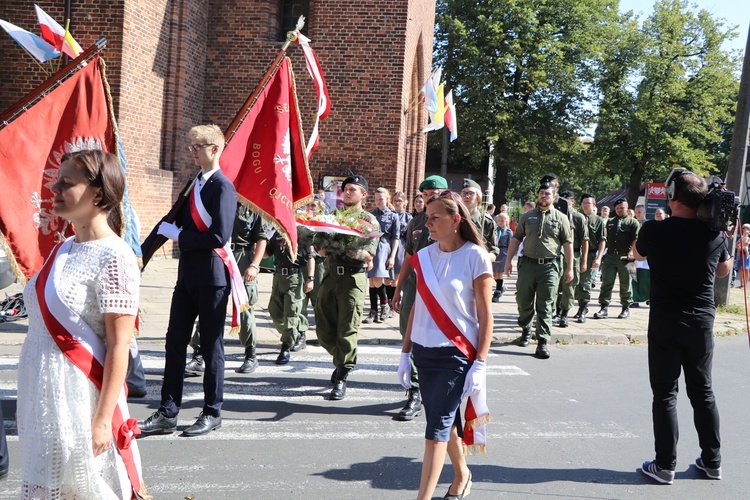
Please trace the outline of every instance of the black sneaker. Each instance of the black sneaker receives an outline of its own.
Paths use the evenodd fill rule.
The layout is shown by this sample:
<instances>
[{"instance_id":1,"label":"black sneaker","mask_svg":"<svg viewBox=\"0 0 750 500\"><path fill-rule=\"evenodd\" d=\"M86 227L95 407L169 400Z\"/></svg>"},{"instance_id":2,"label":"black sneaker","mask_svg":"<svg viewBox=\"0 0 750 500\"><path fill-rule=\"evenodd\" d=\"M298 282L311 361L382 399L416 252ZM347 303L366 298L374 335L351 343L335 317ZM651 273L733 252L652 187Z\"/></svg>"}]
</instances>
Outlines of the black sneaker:
<instances>
[{"instance_id":1,"label":"black sneaker","mask_svg":"<svg viewBox=\"0 0 750 500\"><path fill-rule=\"evenodd\" d=\"M716 468L712 468L705 466L703 461L701 457L698 457L695 462L696 467L705 473L709 479L722 480L721 471L721 467Z\"/></svg>"},{"instance_id":2,"label":"black sneaker","mask_svg":"<svg viewBox=\"0 0 750 500\"><path fill-rule=\"evenodd\" d=\"M643 463L642 468L642 472L653 479L662 484L666 484L670 485L673 484L674 476L675 475L674 471L663 469L658 466L654 461L648 461Z\"/></svg>"}]
</instances>

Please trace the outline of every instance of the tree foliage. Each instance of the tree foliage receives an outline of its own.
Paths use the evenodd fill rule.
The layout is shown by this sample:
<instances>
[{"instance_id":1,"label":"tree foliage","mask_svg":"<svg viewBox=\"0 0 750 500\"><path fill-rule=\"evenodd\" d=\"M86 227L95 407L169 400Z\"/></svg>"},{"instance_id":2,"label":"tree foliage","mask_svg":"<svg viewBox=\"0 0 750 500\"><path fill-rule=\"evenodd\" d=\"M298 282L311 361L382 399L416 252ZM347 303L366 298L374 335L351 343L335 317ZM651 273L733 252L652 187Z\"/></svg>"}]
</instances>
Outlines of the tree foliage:
<instances>
[{"instance_id":1,"label":"tree foliage","mask_svg":"<svg viewBox=\"0 0 750 500\"><path fill-rule=\"evenodd\" d=\"M677 163L703 173L715 171L726 153L727 128L737 93L737 57L720 50L721 43L733 33L704 11L693 14L682 0L662 0L642 26L632 14L619 15L617 0L437 0L435 61L443 66L449 89L453 87L458 110L460 138L451 145L450 161L470 170L486 163L489 141L494 142L495 202L532 197L538 180L545 172L557 172L566 187L599 193L626 183L639 186L642 180L662 179L664 172ZM578 140L595 124L597 128L593 147Z\"/></svg>"},{"instance_id":2,"label":"tree foliage","mask_svg":"<svg viewBox=\"0 0 750 500\"><path fill-rule=\"evenodd\" d=\"M618 25L618 37L611 42L612 50L603 53L600 86L601 96L593 154L604 175L621 174L628 185L628 199L634 203L642 182L664 179L674 166L682 166L703 175L720 173L726 164L731 125L738 92L737 72L739 65L739 57L721 49L721 44L735 33L705 11L693 12L684 0L661 0L655 4L653 14L645 20L640 28L629 13Z\"/></svg>"}]
</instances>

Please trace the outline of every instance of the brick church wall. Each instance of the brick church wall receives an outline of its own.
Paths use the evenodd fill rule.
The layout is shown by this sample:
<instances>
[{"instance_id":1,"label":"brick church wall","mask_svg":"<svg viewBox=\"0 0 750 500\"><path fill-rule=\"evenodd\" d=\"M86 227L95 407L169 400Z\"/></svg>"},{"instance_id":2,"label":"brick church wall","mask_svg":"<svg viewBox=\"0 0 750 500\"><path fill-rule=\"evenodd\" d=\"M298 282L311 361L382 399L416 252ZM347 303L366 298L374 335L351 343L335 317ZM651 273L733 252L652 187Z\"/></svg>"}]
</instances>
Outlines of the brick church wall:
<instances>
[{"instance_id":1,"label":"brick church wall","mask_svg":"<svg viewBox=\"0 0 750 500\"><path fill-rule=\"evenodd\" d=\"M194 123L215 123L225 129L279 51L280 0L86 0L73 2L73 34L84 49L101 37L107 37L107 48L102 52L128 162L128 179L132 201L140 217L143 237L166 212L195 168L187 148L186 133ZM430 72L434 22L435 0L309 0L308 34L324 69L333 110L320 127L320 145L310 164L316 188L323 175L344 175L348 169L366 175L371 186L406 190L410 199L424 173L426 114L415 96ZM7 108L45 80L46 76L10 38L0 33L0 68L0 110ZM291 46L287 52L293 64L304 128L308 137L316 114L315 90L299 47ZM0 18L33 32L39 33L33 4L25 0L0 1ZM41 1L36 2L60 23L64 17L62 1Z\"/></svg>"}]
</instances>

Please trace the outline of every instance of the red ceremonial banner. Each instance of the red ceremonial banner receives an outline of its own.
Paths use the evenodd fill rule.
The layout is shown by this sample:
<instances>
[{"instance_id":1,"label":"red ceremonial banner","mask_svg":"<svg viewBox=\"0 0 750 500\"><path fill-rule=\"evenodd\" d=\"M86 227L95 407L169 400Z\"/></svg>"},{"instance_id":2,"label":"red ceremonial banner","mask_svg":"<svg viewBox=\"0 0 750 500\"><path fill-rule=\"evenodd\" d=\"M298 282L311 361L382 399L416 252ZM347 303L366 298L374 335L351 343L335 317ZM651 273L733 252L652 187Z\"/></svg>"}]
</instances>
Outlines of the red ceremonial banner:
<instances>
[{"instance_id":1,"label":"red ceremonial banner","mask_svg":"<svg viewBox=\"0 0 750 500\"><path fill-rule=\"evenodd\" d=\"M288 58L284 57L278 69L242 122L222 153L220 164L223 172L234 184L240 201L272 223L288 242L295 255L297 250L297 233L294 210L312 198L312 180L309 172L292 70Z\"/></svg>"},{"instance_id":2,"label":"red ceremonial banner","mask_svg":"<svg viewBox=\"0 0 750 500\"><path fill-rule=\"evenodd\" d=\"M54 246L73 232L66 220L53 215L53 196L50 190L55 182L62 154L85 149L100 149L115 153L114 138L98 55L85 66L9 124L0 130L0 186L4 187L0 201L0 230L4 237L9 260L17 276L28 279L38 271Z\"/></svg>"}]
</instances>

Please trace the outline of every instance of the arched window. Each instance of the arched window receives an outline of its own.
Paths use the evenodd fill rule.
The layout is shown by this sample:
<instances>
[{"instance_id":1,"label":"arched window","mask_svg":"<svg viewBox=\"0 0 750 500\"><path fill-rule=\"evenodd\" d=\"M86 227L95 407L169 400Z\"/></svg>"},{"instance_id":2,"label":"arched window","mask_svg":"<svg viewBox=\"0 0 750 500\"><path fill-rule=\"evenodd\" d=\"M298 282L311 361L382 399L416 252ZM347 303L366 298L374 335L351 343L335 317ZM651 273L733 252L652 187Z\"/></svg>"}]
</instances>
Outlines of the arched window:
<instances>
[{"instance_id":1,"label":"arched window","mask_svg":"<svg viewBox=\"0 0 750 500\"><path fill-rule=\"evenodd\" d=\"M300 16L304 16L305 20L305 25L302 30L303 34L307 35L309 22L309 0L281 0L280 5L280 25L279 40L285 40L287 31L294 31L296 28L296 24Z\"/></svg>"}]
</instances>

